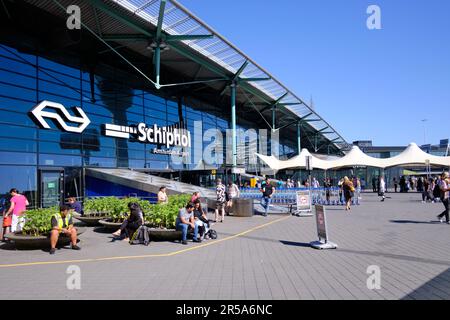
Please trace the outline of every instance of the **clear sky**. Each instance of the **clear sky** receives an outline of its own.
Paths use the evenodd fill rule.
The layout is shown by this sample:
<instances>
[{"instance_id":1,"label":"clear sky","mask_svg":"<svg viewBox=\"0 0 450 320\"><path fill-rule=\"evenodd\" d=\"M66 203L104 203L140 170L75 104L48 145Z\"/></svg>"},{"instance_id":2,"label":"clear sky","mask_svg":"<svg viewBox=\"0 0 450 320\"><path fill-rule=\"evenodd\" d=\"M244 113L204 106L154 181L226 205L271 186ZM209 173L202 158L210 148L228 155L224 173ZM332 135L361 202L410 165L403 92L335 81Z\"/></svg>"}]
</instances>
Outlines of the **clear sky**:
<instances>
[{"instance_id":1,"label":"clear sky","mask_svg":"<svg viewBox=\"0 0 450 320\"><path fill-rule=\"evenodd\" d=\"M307 102L313 97L315 108L348 142L364 139L372 139L375 145L405 145L411 142L424 143L424 123L426 143L437 144L441 138L450 138L450 0L313 0L178 0L184 5L276 77L290 89ZM370 30L366 27L367 7L374 4L381 8L381 30Z\"/></svg>"}]
</instances>

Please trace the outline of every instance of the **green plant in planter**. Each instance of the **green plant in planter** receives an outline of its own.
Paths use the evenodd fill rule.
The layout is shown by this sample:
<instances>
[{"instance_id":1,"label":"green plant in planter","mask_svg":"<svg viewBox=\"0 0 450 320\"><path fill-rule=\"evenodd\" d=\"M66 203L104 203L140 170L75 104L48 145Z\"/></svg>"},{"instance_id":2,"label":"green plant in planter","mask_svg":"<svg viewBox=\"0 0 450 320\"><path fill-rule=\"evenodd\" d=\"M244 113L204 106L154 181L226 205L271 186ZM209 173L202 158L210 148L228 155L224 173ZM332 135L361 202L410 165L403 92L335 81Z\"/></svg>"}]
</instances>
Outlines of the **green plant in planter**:
<instances>
[{"instance_id":1,"label":"green plant in planter","mask_svg":"<svg viewBox=\"0 0 450 320\"><path fill-rule=\"evenodd\" d=\"M189 201L192 196L188 194L186 195L175 195L169 196L169 202L166 204L157 204L153 205L149 208L149 212L146 216L146 220L154 227L159 228L170 229L174 229L177 216L180 209L185 207Z\"/></svg>"},{"instance_id":2,"label":"green plant in planter","mask_svg":"<svg viewBox=\"0 0 450 320\"><path fill-rule=\"evenodd\" d=\"M52 230L51 219L54 214L58 212L59 209L56 206L51 208L39 209L29 210L25 212L24 217L25 222L21 232L25 235L29 235L33 236L46 235Z\"/></svg>"},{"instance_id":3,"label":"green plant in planter","mask_svg":"<svg viewBox=\"0 0 450 320\"><path fill-rule=\"evenodd\" d=\"M105 197L101 198L87 199L84 204L85 211L87 216L104 217L111 215L115 209L118 204L120 200L115 197Z\"/></svg>"}]
</instances>

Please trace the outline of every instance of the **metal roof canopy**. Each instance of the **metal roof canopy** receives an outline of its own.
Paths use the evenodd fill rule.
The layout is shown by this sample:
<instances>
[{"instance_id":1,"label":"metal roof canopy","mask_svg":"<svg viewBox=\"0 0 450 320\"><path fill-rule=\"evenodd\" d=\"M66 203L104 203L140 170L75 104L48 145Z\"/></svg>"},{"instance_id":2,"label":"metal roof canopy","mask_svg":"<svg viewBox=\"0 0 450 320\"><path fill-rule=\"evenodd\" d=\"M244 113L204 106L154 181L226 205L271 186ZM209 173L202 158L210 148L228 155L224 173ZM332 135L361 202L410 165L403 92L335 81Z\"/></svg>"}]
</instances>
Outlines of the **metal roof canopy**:
<instances>
[{"instance_id":1,"label":"metal roof canopy","mask_svg":"<svg viewBox=\"0 0 450 320\"><path fill-rule=\"evenodd\" d=\"M88 27L101 41L117 43L121 47L126 47L142 55L150 58L155 56L148 48L152 40L163 41L171 50L163 53L165 59L161 59L161 63L183 57L202 67L193 72L191 65L176 69L188 78L201 81L203 74L212 82L206 85L216 90L221 88L222 96L231 82L236 77L239 81L239 92L244 93L237 99L243 104L248 102L253 105L276 106L277 110L287 115L279 127L287 127L296 118L306 130L308 134L313 133L316 137L340 150L349 144L334 130L331 125L302 100L269 73L204 22L175 0L25 0L27 2L66 19L68 14L60 8L75 4L80 6L83 26ZM213 77L221 78L222 83L217 83ZM158 76L156 88L158 89L159 81Z\"/></svg>"}]
</instances>

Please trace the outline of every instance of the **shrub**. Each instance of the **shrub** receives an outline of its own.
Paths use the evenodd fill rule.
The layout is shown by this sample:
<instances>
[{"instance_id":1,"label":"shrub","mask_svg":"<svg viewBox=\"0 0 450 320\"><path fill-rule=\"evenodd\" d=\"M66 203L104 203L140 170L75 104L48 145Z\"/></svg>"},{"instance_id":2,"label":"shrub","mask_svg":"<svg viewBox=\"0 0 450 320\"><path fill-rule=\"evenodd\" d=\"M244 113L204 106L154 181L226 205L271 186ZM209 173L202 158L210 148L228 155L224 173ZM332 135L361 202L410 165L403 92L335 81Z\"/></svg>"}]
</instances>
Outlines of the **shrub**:
<instances>
[{"instance_id":1,"label":"shrub","mask_svg":"<svg viewBox=\"0 0 450 320\"><path fill-rule=\"evenodd\" d=\"M180 209L185 207L192 195L186 194L181 195L175 195L169 196L169 202L166 204L159 204L151 205L146 213L146 221L152 226L157 228L174 229L177 216Z\"/></svg>"},{"instance_id":2,"label":"shrub","mask_svg":"<svg viewBox=\"0 0 450 320\"><path fill-rule=\"evenodd\" d=\"M22 233L26 235L38 236L41 235L46 235L52 230L51 219L53 214L57 213L59 209L56 207L51 207L53 208L39 209L29 210L25 212L24 217L25 221L24 226L22 229Z\"/></svg>"}]
</instances>

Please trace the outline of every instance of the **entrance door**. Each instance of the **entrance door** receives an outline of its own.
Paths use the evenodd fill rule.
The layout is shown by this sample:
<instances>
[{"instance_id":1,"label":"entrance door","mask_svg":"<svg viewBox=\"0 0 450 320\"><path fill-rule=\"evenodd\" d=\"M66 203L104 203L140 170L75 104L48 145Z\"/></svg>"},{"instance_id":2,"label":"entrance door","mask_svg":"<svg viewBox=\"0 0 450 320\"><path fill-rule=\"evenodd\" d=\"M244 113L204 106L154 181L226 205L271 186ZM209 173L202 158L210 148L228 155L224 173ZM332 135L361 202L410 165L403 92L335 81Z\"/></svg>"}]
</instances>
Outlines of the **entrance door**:
<instances>
[{"instance_id":1,"label":"entrance door","mask_svg":"<svg viewBox=\"0 0 450 320\"><path fill-rule=\"evenodd\" d=\"M40 182L40 204L43 208L55 206L59 206L62 202L64 193L64 171L60 170L40 170L39 178Z\"/></svg>"}]
</instances>

